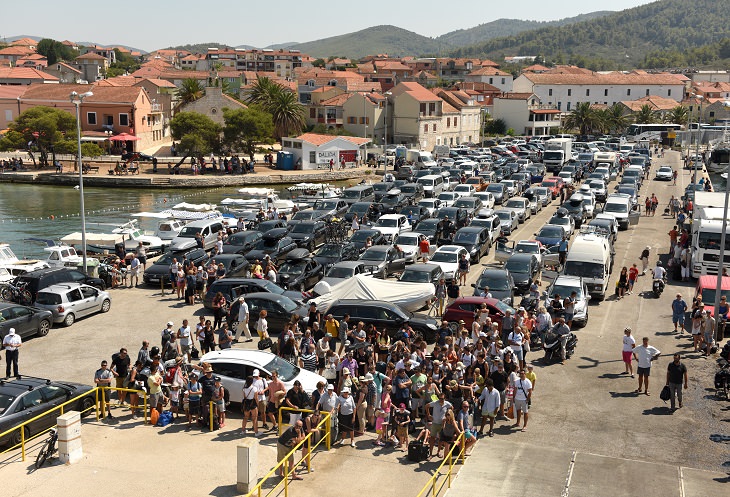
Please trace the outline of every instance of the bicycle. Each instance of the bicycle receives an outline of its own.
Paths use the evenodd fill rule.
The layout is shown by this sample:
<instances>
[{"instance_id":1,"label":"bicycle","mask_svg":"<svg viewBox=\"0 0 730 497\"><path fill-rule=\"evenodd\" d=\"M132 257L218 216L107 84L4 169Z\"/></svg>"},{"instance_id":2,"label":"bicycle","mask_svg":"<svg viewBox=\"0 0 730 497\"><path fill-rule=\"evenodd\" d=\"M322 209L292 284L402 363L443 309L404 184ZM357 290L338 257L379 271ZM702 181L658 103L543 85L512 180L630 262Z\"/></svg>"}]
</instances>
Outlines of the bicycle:
<instances>
[{"instance_id":1,"label":"bicycle","mask_svg":"<svg viewBox=\"0 0 730 497\"><path fill-rule=\"evenodd\" d=\"M32 293L22 286L16 286L10 283L5 283L0 289L0 296L3 300L8 301L16 302L22 305L30 305L32 302Z\"/></svg>"},{"instance_id":2,"label":"bicycle","mask_svg":"<svg viewBox=\"0 0 730 497\"><path fill-rule=\"evenodd\" d=\"M56 445L58 438L58 434L56 429L52 428L50 431L50 435L42 448L38 454L35 463L35 468L38 469L43 465L48 458L53 456L53 454L58 451Z\"/></svg>"}]
</instances>

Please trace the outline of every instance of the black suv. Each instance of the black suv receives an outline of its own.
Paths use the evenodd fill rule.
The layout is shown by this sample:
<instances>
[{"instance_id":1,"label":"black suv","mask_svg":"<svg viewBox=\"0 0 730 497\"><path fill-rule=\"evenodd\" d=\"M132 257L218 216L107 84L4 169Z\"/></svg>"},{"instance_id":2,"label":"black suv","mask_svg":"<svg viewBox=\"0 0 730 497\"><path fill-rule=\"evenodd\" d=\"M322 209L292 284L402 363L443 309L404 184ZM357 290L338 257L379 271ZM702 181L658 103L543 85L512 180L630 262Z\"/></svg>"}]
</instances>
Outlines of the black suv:
<instances>
[{"instance_id":1,"label":"black suv","mask_svg":"<svg viewBox=\"0 0 730 497\"><path fill-rule=\"evenodd\" d=\"M166 252L151 265L147 267L143 274L143 283L148 284L159 285L161 280L166 284L170 283L170 265L175 258L178 263L182 263L185 258L191 261L194 265L199 266L208 259L208 254L203 248L194 248L186 250Z\"/></svg>"},{"instance_id":2,"label":"black suv","mask_svg":"<svg viewBox=\"0 0 730 497\"><path fill-rule=\"evenodd\" d=\"M32 294L32 302L35 302L38 291L55 284L61 283L74 282L83 283L92 286L101 290L105 290L106 286L102 279L91 277L79 270L64 267L60 268L45 268L25 273L16 277L13 283L16 286L24 286Z\"/></svg>"},{"instance_id":3,"label":"black suv","mask_svg":"<svg viewBox=\"0 0 730 497\"><path fill-rule=\"evenodd\" d=\"M323 221L302 221L294 226L289 233L289 235L296 243L300 248L307 248L311 253L317 247L324 244L326 240L326 223Z\"/></svg>"},{"instance_id":4,"label":"black suv","mask_svg":"<svg viewBox=\"0 0 730 497\"><path fill-rule=\"evenodd\" d=\"M352 322L362 321L367 324L373 324L380 330L385 329L392 338L404 322L408 322L413 329L421 334L427 342L432 343L436 340L437 328L437 320L419 317L410 312L404 310L391 302L374 300L368 301L342 299L334 302L332 306L327 310L327 314L332 314L336 319L341 320L345 314L349 314Z\"/></svg>"},{"instance_id":5,"label":"black suv","mask_svg":"<svg viewBox=\"0 0 730 497\"><path fill-rule=\"evenodd\" d=\"M224 241L223 248L223 253L235 253L245 255L248 251L252 250L257 241L262 237L262 233L258 231L247 230L235 233L231 235Z\"/></svg>"},{"instance_id":6,"label":"black suv","mask_svg":"<svg viewBox=\"0 0 730 497\"><path fill-rule=\"evenodd\" d=\"M322 246L314 255L314 259L322 265L325 269L329 269L333 265L342 261L353 261L358 259L360 254L360 250L354 243L345 241L341 243L329 243Z\"/></svg>"},{"instance_id":7,"label":"black suv","mask_svg":"<svg viewBox=\"0 0 730 497\"><path fill-rule=\"evenodd\" d=\"M276 228L266 232L257 242L253 250L250 251L244 256L251 262L258 260L262 262L267 254L275 263L285 260L287 255L290 251L296 249L297 245L293 239L289 236L287 228Z\"/></svg>"},{"instance_id":8,"label":"black suv","mask_svg":"<svg viewBox=\"0 0 730 497\"><path fill-rule=\"evenodd\" d=\"M205 308L212 309L212 302L215 296L218 292L222 293L229 303L234 303L239 295L251 293L267 292L279 295L284 295L295 301L302 301L302 292L285 290L276 284L266 279L250 278L241 278L233 277L219 279L213 282L207 290L203 303Z\"/></svg>"}]
</instances>

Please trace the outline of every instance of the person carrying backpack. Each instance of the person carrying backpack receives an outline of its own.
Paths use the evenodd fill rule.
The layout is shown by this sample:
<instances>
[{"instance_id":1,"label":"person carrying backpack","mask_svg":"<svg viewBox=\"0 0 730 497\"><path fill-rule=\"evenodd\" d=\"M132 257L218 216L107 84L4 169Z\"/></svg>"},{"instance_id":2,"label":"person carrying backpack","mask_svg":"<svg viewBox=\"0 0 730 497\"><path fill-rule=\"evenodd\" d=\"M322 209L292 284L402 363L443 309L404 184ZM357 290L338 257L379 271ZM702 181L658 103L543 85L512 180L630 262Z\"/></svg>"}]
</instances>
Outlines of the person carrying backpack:
<instances>
[{"instance_id":1,"label":"person carrying backpack","mask_svg":"<svg viewBox=\"0 0 730 497\"><path fill-rule=\"evenodd\" d=\"M173 328L175 324L171 321L168 321L165 329L162 330L161 335L161 348L164 349L167 342L169 342L171 337L175 332Z\"/></svg>"}]
</instances>

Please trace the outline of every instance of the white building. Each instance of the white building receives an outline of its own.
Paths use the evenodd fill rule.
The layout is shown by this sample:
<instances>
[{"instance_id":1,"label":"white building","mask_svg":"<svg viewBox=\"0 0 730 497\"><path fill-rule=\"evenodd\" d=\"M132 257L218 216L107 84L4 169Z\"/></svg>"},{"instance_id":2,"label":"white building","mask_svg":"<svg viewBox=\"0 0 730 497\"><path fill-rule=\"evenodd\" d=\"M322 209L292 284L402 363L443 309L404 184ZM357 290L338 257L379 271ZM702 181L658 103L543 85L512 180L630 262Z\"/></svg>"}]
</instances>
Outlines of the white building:
<instances>
[{"instance_id":1,"label":"white building","mask_svg":"<svg viewBox=\"0 0 730 497\"><path fill-rule=\"evenodd\" d=\"M682 102L685 88L683 81L676 75L664 73L660 74L609 72L611 73L598 73L576 68L567 68L563 71L559 68L546 73L523 73L513 82L513 91L519 93L533 93L538 97L542 104L555 106L563 112L570 112L578 103L585 102L596 104L612 105L618 102L654 95Z\"/></svg>"},{"instance_id":2,"label":"white building","mask_svg":"<svg viewBox=\"0 0 730 497\"><path fill-rule=\"evenodd\" d=\"M297 169L307 170L328 169L331 159L337 168L344 160L346 164L350 165L366 157L365 147L372 140L364 138L347 136L324 135L313 133L306 133L296 137L288 137L282 138L282 150L293 154L293 159Z\"/></svg>"},{"instance_id":3,"label":"white building","mask_svg":"<svg viewBox=\"0 0 730 497\"><path fill-rule=\"evenodd\" d=\"M513 76L509 73L505 72L493 67L480 67L465 76L465 82L472 82L486 83L500 89L503 92L509 92L513 91Z\"/></svg>"},{"instance_id":4,"label":"white building","mask_svg":"<svg viewBox=\"0 0 730 497\"><path fill-rule=\"evenodd\" d=\"M544 105L534 93L513 93L493 97L492 117L503 120L508 128L514 129L516 133L531 136L551 134L551 130L559 128L561 124L560 119L560 112L554 105Z\"/></svg>"}]
</instances>

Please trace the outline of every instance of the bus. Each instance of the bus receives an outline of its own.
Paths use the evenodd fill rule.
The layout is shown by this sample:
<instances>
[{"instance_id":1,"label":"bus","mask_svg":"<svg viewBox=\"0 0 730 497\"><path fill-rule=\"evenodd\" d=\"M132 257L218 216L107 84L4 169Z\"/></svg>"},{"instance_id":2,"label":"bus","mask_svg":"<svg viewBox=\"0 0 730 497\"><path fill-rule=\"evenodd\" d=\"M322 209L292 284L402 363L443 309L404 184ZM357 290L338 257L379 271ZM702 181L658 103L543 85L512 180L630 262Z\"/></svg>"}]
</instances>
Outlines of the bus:
<instances>
[{"instance_id":1,"label":"bus","mask_svg":"<svg viewBox=\"0 0 730 497\"><path fill-rule=\"evenodd\" d=\"M636 142L646 140L657 140L661 141L663 137L666 138L669 131L679 131L685 128L680 124L633 124L629 125L626 135L626 139L631 142Z\"/></svg>"}]
</instances>

